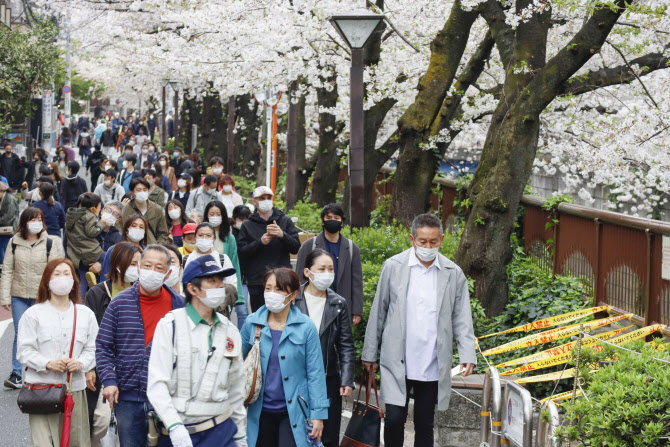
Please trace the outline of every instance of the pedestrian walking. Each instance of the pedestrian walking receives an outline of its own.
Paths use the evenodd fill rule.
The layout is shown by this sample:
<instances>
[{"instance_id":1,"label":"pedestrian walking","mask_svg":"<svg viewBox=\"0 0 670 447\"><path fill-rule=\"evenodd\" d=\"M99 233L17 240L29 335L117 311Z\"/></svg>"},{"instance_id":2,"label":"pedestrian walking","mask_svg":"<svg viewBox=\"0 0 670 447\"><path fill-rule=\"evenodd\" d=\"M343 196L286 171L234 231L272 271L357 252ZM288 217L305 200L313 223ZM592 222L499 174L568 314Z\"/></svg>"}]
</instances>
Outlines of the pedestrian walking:
<instances>
[{"instance_id":1,"label":"pedestrian walking","mask_svg":"<svg viewBox=\"0 0 670 447\"><path fill-rule=\"evenodd\" d=\"M117 177L117 172L112 169L107 169L104 173L104 179L102 183L96 185L94 193L100 196L103 206L112 201L120 201L125 193L124 188L116 181Z\"/></svg>"},{"instance_id":2,"label":"pedestrian walking","mask_svg":"<svg viewBox=\"0 0 670 447\"><path fill-rule=\"evenodd\" d=\"M178 199L173 199L169 201L165 207L166 216L166 220L168 224L168 228L172 238L173 243L178 247L182 247L183 243L182 238L183 238L184 226L192 221L186 217L184 206Z\"/></svg>"},{"instance_id":3,"label":"pedestrian walking","mask_svg":"<svg viewBox=\"0 0 670 447\"><path fill-rule=\"evenodd\" d=\"M111 201L103 206L100 219L102 226L102 231L98 234L97 239L104 253L111 247L120 241L122 235L115 226L116 222L120 219L123 207L122 203L118 201Z\"/></svg>"},{"instance_id":4,"label":"pedestrian walking","mask_svg":"<svg viewBox=\"0 0 670 447\"><path fill-rule=\"evenodd\" d=\"M191 192L191 182L192 178L190 174L186 173L182 173L177 181L177 187L169 196L170 200L177 199L183 204L184 208L187 206Z\"/></svg>"},{"instance_id":5,"label":"pedestrian walking","mask_svg":"<svg viewBox=\"0 0 670 447\"><path fill-rule=\"evenodd\" d=\"M298 309L293 302L300 290L300 286L297 274L289 268L279 268L266 271L263 280L265 305L247 318L241 332L243 354L246 358L254 343L254 339L260 336L260 352L263 379L258 399L249 405L247 411L247 437L249 446L278 447L310 447L305 430L304 418L297 399L303 397L308 404L313 431L308 435L313 439L321 439L324 419L328 418L328 404L324 366L318 332L312 320Z\"/></svg>"},{"instance_id":6,"label":"pedestrian walking","mask_svg":"<svg viewBox=\"0 0 670 447\"><path fill-rule=\"evenodd\" d=\"M375 373L378 347L381 338L381 395L386 404L384 442L386 447L402 447L410 392L414 395L414 447L434 447L434 420L435 406L443 412L448 408L451 390L452 345L456 341L464 377L471 374L476 362L475 343L467 280L461 269L454 263L439 253L444 236L441 221L433 214L422 214L413 219L411 235L412 247L384 262L367 325L362 356L363 364L370 374Z\"/></svg>"},{"instance_id":7,"label":"pedestrian walking","mask_svg":"<svg viewBox=\"0 0 670 447\"><path fill-rule=\"evenodd\" d=\"M235 207L243 204L242 198L235 190L235 179L230 175L226 174L222 174L219 180L219 186L220 190L219 195L219 200L223 203L226 208L228 216L232 216Z\"/></svg>"},{"instance_id":8,"label":"pedestrian walking","mask_svg":"<svg viewBox=\"0 0 670 447\"><path fill-rule=\"evenodd\" d=\"M183 280L186 308L170 311L157 325L149 363L149 377L147 394L162 423L159 446L246 447L246 411L244 407L244 369L239 331L225 316L215 310L226 301L224 278L235 275L235 270L219 267L212 256L204 256L192 262L185 268ZM193 373L185 377L181 372L186 370Z\"/></svg>"},{"instance_id":9,"label":"pedestrian walking","mask_svg":"<svg viewBox=\"0 0 670 447\"><path fill-rule=\"evenodd\" d=\"M153 169L143 169L144 178L149 184L149 200L156 204L162 208L164 208L166 203L168 194L161 187L161 176Z\"/></svg>"},{"instance_id":10,"label":"pedestrian walking","mask_svg":"<svg viewBox=\"0 0 670 447\"><path fill-rule=\"evenodd\" d=\"M1 180L0 183L0 228L8 229L8 226L12 228L12 234L18 222L18 204L14 195L9 193L9 185ZM4 262L6 247L13 235L9 234L10 235L0 235L0 265Z\"/></svg>"},{"instance_id":11,"label":"pedestrian walking","mask_svg":"<svg viewBox=\"0 0 670 447\"><path fill-rule=\"evenodd\" d=\"M169 165L169 157L164 154L160 154L158 158L158 162L161 167L163 177L166 178L169 183L170 187L170 191L165 190L170 193L178 189L177 178L175 173L175 169Z\"/></svg>"},{"instance_id":12,"label":"pedestrian walking","mask_svg":"<svg viewBox=\"0 0 670 447\"><path fill-rule=\"evenodd\" d=\"M17 343L18 325L25 311L35 303L39 283L35 280L42 276L48 261L64 255L60 239L51 239L45 230L43 212L37 208L28 207L21 213L16 233L10 240L5 253L2 274L0 281L0 304L7 310L11 310L14 328L14 338L12 350L12 371L8 379L3 383L6 388L21 389L22 366L17 357Z\"/></svg>"},{"instance_id":13,"label":"pedestrian walking","mask_svg":"<svg viewBox=\"0 0 670 447\"><path fill-rule=\"evenodd\" d=\"M41 210L43 214L45 227L48 235L62 239L62 231L65 225L65 211L62 205L54 200L53 196L55 189L53 185L47 182L42 182L39 188L39 193L42 199L33 203L32 206Z\"/></svg>"},{"instance_id":14,"label":"pedestrian walking","mask_svg":"<svg viewBox=\"0 0 670 447\"><path fill-rule=\"evenodd\" d=\"M162 245L170 251L171 259L171 272L169 278L165 281L165 285L173 289L177 293L182 296L184 296L184 294L181 281L183 272L183 267L182 262L183 258L178 247L173 244L167 243Z\"/></svg>"},{"instance_id":15,"label":"pedestrian walking","mask_svg":"<svg viewBox=\"0 0 670 447\"><path fill-rule=\"evenodd\" d=\"M85 372L95 367L95 342L98 331L98 325L92 311L80 303L76 274L72 262L66 258L55 258L46 265L39 286L35 305L26 310L19 324L17 356L20 362L26 366L25 375L25 384L45 384L62 385L71 377L69 392L73 395L74 405L71 415L69 433L63 433L63 413L41 414L29 414L32 446L36 447L61 445L61 436L69 436L69 445L73 447L90 447L90 435L87 400L84 391L86 387Z\"/></svg>"},{"instance_id":16,"label":"pedestrian walking","mask_svg":"<svg viewBox=\"0 0 670 447\"><path fill-rule=\"evenodd\" d=\"M92 153L88 158L86 162L86 175L88 175L90 170L90 175L91 191L94 191L98 183L98 179L103 171L101 165L106 161L107 157L103 153L99 144L96 144Z\"/></svg>"},{"instance_id":17,"label":"pedestrian walking","mask_svg":"<svg viewBox=\"0 0 670 447\"><path fill-rule=\"evenodd\" d=\"M204 180L203 185L201 186L190 194L186 208L186 213L190 215L191 211L195 209L199 210L204 216L204 211L207 204L212 201L217 200L217 189L218 181L216 177L210 174L205 177Z\"/></svg>"},{"instance_id":18,"label":"pedestrian walking","mask_svg":"<svg viewBox=\"0 0 670 447\"><path fill-rule=\"evenodd\" d=\"M123 187L126 193L131 192L131 183L134 179L141 178L142 176L141 172L136 169L137 157L126 148L126 155L123 156L122 164L123 170L119 174L117 180L119 184Z\"/></svg>"},{"instance_id":19,"label":"pedestrian walking","mask_svg":"<svg viewBox=\"0 0 670 447\"><path fill-rule=\"evenodd\" d=\"M79 155L81 159L82 164L86 165L88 158L91 154L91 148L93 144L92 140L92 136L88 132L88 128L83 128L80 133L79 138L77 145L79 149Z\"/></svg>"},{"instance_id":20,"label":"pedestrian walking","mask_svg":"<svg viewBox=\"0 0 670 447\"><path fill-rule=\"evenodd\" d=\"M80 284L82 298L88 289L88 284L86 280L86 273L90 271L96 275L100 274L104 257L104 253L97 238L106 224L97 220L102 207L100 197L92 193L84 193L80 198L77 208L69 208L66 215L65 236L68 243L67 249L69 257L75 266Z\"/></svg>"},{"instance_id":21,"label":"pedestrian walking","mask_svg":"<svg viewBox=\"0 0 670 447\"><path fill-rule=\"evenodd\" d=\"M72 161L68 163L68 176L61 182L61 203L66 211L71 208L76 207L80 196L88 191L85 180L77 175L81 167L77 161Z\"/></svg>"},{"instance_id":22,"label":"pedestrian walking","mask_svg":"<svg viewBox=\"0 0 670 447\"><path fill-rule=\"evenodd\" d=\"M112 128L112 123L107 123L104 131L102 132L100 144L101 144L103 154L107 157L110 158L114 156L116 152L115 149L116 139L116 132Z\"/></svg>"},{"instance_id":23,"label":"pedestrian walking","mask_svg":"<svg viewBox=\"0 0 670 447\"><path fill-rule=\"evenodd\" d=\"M242 273L247 279L251 309L253 313L260 308L264 302L263 276L269 268L278 266L291 267L290 254L298 253L300 243L295 225L285 214L273 206L273 200L274 194L268 186L260 186L253 191L254 203L256 210L242 226L239 237L237 241Z\"/></svg>"},{"instance_id":24,"label":"pedestrian walking","mask_svg":"<svg viewBox=\"0 0 670 447\"><path fill-rule=\"evenodd\" d=\"M169 233L167 227L167 221L162 207L149 200L149 191L150 185L148 181L141 177L136 177L130 183L129 188L132 193L132 198L124 207L121 220L116 223L117 229L122 229L124 221L131 216L137 214L143 215L147 223L147 239L149 244L169 242Z\"/></svg>"},{"instance_id":25,"label":"pedestrian walking","mask_svg":"<svg viewBox=\"0 0 670 447\"><path fill-rule=\"evenodd\" d=\"M128 242L136 246L141 253L147 245L147 222L142 215L136 214L128 218L124 224L119 242ZM107 249L103 260L100 278L101 281L105 281L109 279L111 264L111 258L116 246L115 244Z\"/></svg>"},{"instance_id":26,"label":"pedestrian walking","mask_svg":"<svg viewBox=\"0 0 670 447\"><path fill-rule=\"evenodd\" d=\"M4 148L4 153L0 158L0 163L1 175L6 178L10 189L10 194L20 189L22 183L24 178L23 171L24 173L23 165L18 155L13 152L13 147L11 143L5 143Z\"/></svg>"}]
</instances>

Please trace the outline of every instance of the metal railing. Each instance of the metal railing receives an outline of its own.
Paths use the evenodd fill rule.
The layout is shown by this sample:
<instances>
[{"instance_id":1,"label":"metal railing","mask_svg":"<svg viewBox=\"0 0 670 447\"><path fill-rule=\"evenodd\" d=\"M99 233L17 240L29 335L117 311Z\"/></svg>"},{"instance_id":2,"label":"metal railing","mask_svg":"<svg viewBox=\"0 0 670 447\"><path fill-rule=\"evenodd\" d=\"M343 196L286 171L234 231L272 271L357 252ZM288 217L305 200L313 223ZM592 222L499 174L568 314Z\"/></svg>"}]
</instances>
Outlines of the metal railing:
<instances>
[{"instance_id":1,"label":"metal railing","mask_svg":"<svg viewBox=\"0 0 670 447\"><path fill-rule=\"evenodd\" d=\"M522 416L523 420L522 439L513 443L519 447L532 447L533 421L533 406L530 392L515 382L510 381L506 383L504 397L502 404L504 411L502 412L503 416L507 417L508 406L506 402L509 402L511 393L516 393L521 397L522 403ZM508 444L510 440L504 435L509 434L504 424L503 429L502 442Z\"/></svg>"},{"instance_id":2,"label":"metal railing","mask_svg":"<svg viewBox=\"0 0 670 447\"><path fill-rule=\"evenodd\" d=\"M501 435L501 412L502 398L500 377L497 368L490 366L486 373L483 390L480 427L481 443L488 445L490 438L491 440L490 447L500 447Z\"/></svg>"},{"instance_id":3,"label":"metal railing","mask_svg":"<svg viewBox=\"0 0 670 447\"><path fill-rule=\"evenodd\" d=\"M542 405L540 411L547 410L548 412L549 420L545 421L540 413L540 416L536 436L536 447L562 447L556 436L556 430L560 424L560 420L558 410L556 405L553 401L549 400ZM549 440L549 444L547 444L547 437Z\"/></svg>"}]
</instances>

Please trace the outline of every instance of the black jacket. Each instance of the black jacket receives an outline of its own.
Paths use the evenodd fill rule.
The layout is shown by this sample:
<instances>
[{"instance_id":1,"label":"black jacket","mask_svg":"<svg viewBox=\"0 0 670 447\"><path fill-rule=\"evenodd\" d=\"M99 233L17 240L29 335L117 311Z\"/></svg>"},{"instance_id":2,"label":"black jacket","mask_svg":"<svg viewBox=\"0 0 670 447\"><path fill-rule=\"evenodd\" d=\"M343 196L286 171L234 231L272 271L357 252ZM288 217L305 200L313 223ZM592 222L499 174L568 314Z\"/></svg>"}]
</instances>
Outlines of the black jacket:
<instances>
[{"instance_id":1,"label":"black jacket","mask_svg":"<svg viewBox=\"0 0 670 447\"><path fill-rule=\"evenodd\" d=\"M0 156L0 162L1 174L8 179L10 188L17 190L21 190L21 184L24 178L24 174L23 163L17 154L13 153L8 158L3 152Z\"/></svg>"},{"instance_id":2,"label":"black jacket","mask_svg":"<svg viewBox=\"0 0 670 447\"><path fill-rule=\"evenodd\" d=\"M319 331L324 367L327 376L340 376L340 386L349 386L354 388L354 361L355 353L351 322L346 300L328 288L325 306ZM304 294L306 283L295 300L295 304L305 315L309 315Z\"/></svg>"},{"instance_id":3,"label":"black jacket","mask_svg":"<svg viewBox=\"0 0 670 447\"><path fill-rule=\"evenodd\" d=\"M84 300L84 304L87 305L94 313L99 326L100 324L105 312L111 300L112 284L112 280L107 280L109 281L102 282L89 289L86 294Z\"/></svg>"},{"instance_id":4,"label":"black jacket","mask_svg":"<svg viewBox=\"0 0 670 447\"><path fill-rule=\"evenodd\" d=\"M297 254L300 246L300 242L296 228L290 218L283 214L280 210L273 208L273 212L267 222L256 212L242 225L237 242L242 273L246 278L249 285L261 285L263 276L269 268L278 267L287 267L291 269L290 254ZM283 238L274 238L266 245L262 245L261 238L266 232L267 226L275 221L284 232Z\"/></svg>"},{"instance_id":5,"label":"black jacket","mask_svg":"<svg viewBox=\"0 0 670 447\"><path fill-rule=\"evenodd\" d=\"M101 145L107 147L115 146L117 141L116 134L111 131L113 130L109 129L107 129L102 133L101 140Z\"/></svg>"},{"instance_id":6,"label":"black jacket","mask_svg":"<svg viewBox=\"0 0 670 447\"><path fill-rule=\"evenodd\" d=\"M68 208L73 208L77 206L78 199L80 195L88 191L86 184L84 179L78 176L73 177L69 177L62 180L61 185L61 203L67 212Z\"/></svg>"}]
</instances>

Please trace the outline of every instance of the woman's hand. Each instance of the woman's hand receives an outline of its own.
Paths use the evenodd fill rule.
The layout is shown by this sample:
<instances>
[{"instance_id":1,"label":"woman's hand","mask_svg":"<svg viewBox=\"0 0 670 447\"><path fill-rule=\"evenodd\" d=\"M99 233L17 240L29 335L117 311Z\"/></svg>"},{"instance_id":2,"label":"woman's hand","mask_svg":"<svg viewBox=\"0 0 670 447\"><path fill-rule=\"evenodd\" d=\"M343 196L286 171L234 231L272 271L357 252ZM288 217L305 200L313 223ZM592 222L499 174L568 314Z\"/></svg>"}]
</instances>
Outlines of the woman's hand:
<instances>
[{"instance_id":1,"label":"woman's hand","mask_svg":"<svg viewBox=\"0 0 670 447\"><path fill-rule=\"evenodd\" d=\"M343 397L350 397L352 393L353 390L352 387L346 386L340 388L340 395Z\"/></svg>"},{"instance_id":2,"label":"woman's hand","mask_svg":"<svg viewBox=\"0 0 670 447\"><path fill-rule=\"evenodd\" d=\"M7 311L11 311L11 304L7 305L3 305L2 307Z\"/></svg>"},{"instance_id":3,"label":"woman's hand","mask_svg":"<svg viewBox=\"0 0 670 447\"><path fill-rule=\"evenodd\" d=\"M93 272L95 274L100 274L101 272L101 266L100 262L96 262L89 265L89 271Z\"/></svg>"},{"instance_id":4,"label":"woman's hand","mask_svg":"<svg viewBox=\"0 0 670 447\"><path fill-rule=\"evenodd\" d=\"M313 428L312 432L309 434L310 438L315 439L320 439L322 435L323 429L323 421L321 420L311 420L311 425L312 423Z\"/></svg>"},{"instance_id":5,"label":"woman's hand","mask_svg":"<svg viewBox=\"0 0 670 447\"><path fill-rule=\"evenodd\" d=\"M64 372L66 368L67 364L66 361L69 359L60 359L56 360L53 360L48 362L45 369L57 372Z\"/></svg>"},{"instance_id":6,"label":"woman's hand","mask_svg":"<svg viewBox=\"0 0 670 447\"><path fill-rule=\"evenodd\" d=\"M85 377L87 388L92 391L96 391L95 383L96 381L96 371L92 370L86 373L85 372Z\"/></svg>"},{"instance_id":7,"label":"woman's hand","mask_svg":"<svg viewBox=\"0 0 670 447\"><path fill-rule=\"evenodd\" d=\"M63 359L67 361L66 365L70 373L74 372L78 372L82 370L82 366L83 366L78 360L74 359Z\"/></svg>"}]
</instances>

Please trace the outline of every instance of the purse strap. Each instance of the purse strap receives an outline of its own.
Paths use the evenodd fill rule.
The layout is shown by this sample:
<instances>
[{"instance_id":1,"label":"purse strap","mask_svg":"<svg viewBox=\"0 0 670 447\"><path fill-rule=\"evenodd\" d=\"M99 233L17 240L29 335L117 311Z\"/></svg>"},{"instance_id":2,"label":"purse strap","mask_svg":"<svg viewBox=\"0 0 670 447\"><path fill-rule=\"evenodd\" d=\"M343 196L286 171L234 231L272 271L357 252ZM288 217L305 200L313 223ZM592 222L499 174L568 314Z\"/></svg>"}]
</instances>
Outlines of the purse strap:
<instances>
[{"instance_id":1,"label":"purse strap","mask_svg":"<svg viewBox=\"0 0 670 447\"><path fill-rule=\"evenodd\" d=\"M255 331L254 341L259 340L260 340L261 332L261 326L256 324Z\"/></svg>"},{"instance_id":2,"label":"purse strap","mask_svg":"<svg viewBox=\"0 0 670 447\"><path fill-rule=\"evenodd\" d=\"M69 357L72 358L74 344L76 331L77 313L77 306L74 302L73 304L74 308L74 318L72 335L70 351ZM71 373L68 369L67 383L69 384L68 388L68 392L70 391L71 385Z\"/></svg>"},{"instance_id":3,"label":"purse strap","mask_svg":"<svg viewBox=\"0 0 670 447\"><path fill-rule=\"evenodd\" d=\"M370 394L370 388L374 389L377 407L379 407L378 391L377 388L376 380L373 374L367 373L367 381L362 377L361 383L361 387L359 387L359 391L357 400L361 401L360 399L361 392L364 386L366 390L366 398L365 402L366 406L369 406Z\"/></svg>"}]
</instances>

